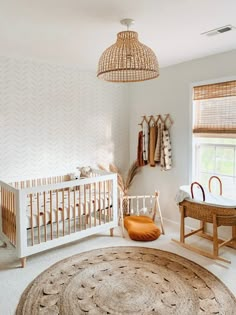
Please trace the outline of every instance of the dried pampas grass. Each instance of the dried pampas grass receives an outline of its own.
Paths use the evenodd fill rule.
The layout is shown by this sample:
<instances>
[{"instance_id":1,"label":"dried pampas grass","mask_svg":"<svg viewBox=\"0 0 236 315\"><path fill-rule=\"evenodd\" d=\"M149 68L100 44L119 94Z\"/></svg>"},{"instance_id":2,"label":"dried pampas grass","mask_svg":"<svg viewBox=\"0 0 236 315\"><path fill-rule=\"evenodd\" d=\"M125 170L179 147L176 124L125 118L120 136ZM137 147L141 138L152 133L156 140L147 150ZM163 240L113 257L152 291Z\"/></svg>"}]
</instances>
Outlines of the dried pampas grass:
<instances>
[{"instance_id":1,"label":"dried pampas grass","mask_svg":"<svg viewBox=\"0 0 236 315\"><path fill-rule=\"evenodd\" d=\"M141 168L138 166L137 161L134 161L128 170L126 177L124 178L121 173L119 169L115 164L111 163L109 165L109 171L115 173L117 173L117 180L118 186L121 192L125 195L127 195L128 191L130 188L133 182L135 176L140 172ZM104 166L103 166L99 164L98 167L102 170L103 170L107 171Z\"/></svg>"}]
</instances>

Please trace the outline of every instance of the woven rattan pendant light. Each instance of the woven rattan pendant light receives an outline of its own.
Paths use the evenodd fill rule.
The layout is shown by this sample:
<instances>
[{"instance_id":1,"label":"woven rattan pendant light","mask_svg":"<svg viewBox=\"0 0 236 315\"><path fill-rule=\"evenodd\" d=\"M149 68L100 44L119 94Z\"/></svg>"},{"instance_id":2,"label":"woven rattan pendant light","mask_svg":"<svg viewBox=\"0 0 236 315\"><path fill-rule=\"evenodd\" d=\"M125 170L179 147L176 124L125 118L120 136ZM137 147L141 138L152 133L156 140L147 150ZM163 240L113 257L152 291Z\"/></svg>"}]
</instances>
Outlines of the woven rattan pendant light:
<instances>
[{"instance_id":1,"label":"woven rattan pendant light","mask_svg":"<svg viewBox=\"0 0 236 315\"><path fill-rule=\"evenodd\" d=\"M159 76L159 67L157 59L153 51L148 47L139 42L137 33L129 30L129 26L135 22L131 19L124 19L120 21L122 24L127 26L127 31L122 31L117 34L117 39L116 43L111 46L104 51L99 60L97 76L102 79L112 82L135 82L148 80L156 78Z\"/></svg>"}]
</instances>

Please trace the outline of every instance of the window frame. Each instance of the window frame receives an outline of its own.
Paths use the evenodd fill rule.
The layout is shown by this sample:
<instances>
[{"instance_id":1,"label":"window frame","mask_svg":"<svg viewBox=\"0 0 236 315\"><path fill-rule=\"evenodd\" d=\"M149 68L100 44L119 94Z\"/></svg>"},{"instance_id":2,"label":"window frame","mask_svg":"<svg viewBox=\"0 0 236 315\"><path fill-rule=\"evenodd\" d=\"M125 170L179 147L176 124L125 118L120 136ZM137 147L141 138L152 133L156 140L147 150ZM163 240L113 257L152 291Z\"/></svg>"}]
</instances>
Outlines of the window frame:
<instances>
[{"instance_id":1,"label":"window frame","mask_svg":"<svg viewBox=\"0 0 236 315\"><path fill-rule=\"evenodd\" d=\"M233 175L231 175L216 173L216 171L213 172L213 173L202 170L202 172L202 173L209 174L209 177L214 175L217 176L221 176L226 177L233 178L236 183L236 144L230 144L204 143L198 144L200 143L195 143L195 160L196 160L198 155L200 155L200 145L202 148L206 147L210 147L214 148L214 157L215 155L214 169L216 168L216 164L217 154L216 155L217 148L221 148L232 149L233 151L233 163L234 161ZM195 166L196 174L200 175L199 174L201 171L199 168L199 164L196 163Z\"/></svg>"},{"instance_id":2,"label":"window frame","mask_svg":"<svg viewBox=\"0 0 236 315\"><path fill-rule=\"evenodd\" d=\"M231 81L236 80L236 75L232 75L234 76L227 76L214 79L198 81L194 82L191 83L189 89L189 105L190 103L189 110L189 124L188 128L189 132L188 139L189 137L189 145L188 143L189 149L189 160L188 177L189 183L193 183L195 176L196 178L196 157L194 137L196 137L196 135L194 136L193 132L194 118L193 97L193 91L194 87L202 85L213 84L221 83L222 82L227 81ZM207 137L211 137L210 133ZM227 135L228 138L231 135Z\"/></svg>"}]
</instances>

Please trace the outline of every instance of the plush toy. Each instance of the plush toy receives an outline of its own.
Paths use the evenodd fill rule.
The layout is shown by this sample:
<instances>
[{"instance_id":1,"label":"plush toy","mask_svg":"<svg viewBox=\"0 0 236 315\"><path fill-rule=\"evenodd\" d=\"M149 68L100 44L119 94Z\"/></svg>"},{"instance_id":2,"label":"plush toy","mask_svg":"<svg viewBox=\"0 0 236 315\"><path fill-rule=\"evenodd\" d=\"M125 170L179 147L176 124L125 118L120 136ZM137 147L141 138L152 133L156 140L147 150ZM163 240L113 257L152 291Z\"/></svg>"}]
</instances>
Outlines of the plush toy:
<instances>
[{"instance_id":1,"label":"plush toy","mask_svg":"<svg viewBox=\"0 0 236 315\"><path fill-rule=\"evenodd\" d=\"M67 174L70 176L70 180L75 180L80 179L80 177L81 173L79 169L77 167L77 171L74 173Z\"/></svg>"},{"instance_id":2,"label":"plush toy","mask_svg":"<svg viewBox=\"0 0 236 315\"><path fill-rule=\"evenodd\" d=\"M68 174L70 178L70 180L76 180L80 178L80 173L76 172L77 173L72 173Z\"/></svg>"},{"instance_id":3,"label":"plush toy","mask_svg":"<svg viewBox=\"0 0 236 315\"><path fill-rule=\"evenodd\" d=\"M85 166L87 167L80 167L76 168L80 171L80 176L83 177L90 177L92 170L90 166Z\"/></svg>"},{"instance_id":4,"label":"plush toy","mask_svg":"<svg viewBox=\"0 0 236 315\"><path fill-rule=\"evenodd\" d=\"M75 174L75 179L79 179L81 175L81 174L80 170L77 170Z\"/></svg>"}]
</instances>

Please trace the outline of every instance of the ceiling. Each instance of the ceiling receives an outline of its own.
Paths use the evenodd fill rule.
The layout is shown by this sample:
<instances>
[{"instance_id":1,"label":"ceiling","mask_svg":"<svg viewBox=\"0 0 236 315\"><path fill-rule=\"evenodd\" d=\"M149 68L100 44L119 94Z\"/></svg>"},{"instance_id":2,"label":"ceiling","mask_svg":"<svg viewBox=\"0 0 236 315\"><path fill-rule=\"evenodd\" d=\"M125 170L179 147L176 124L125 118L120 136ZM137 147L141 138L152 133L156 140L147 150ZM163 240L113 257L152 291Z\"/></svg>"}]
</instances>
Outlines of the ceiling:
<instances>
[{"instance_id":1,"label":"ceiling","mask_svg":"<svg viewBox=\"0 0 236 315\"><path fill-rule=\"evenodd\" d=\"M0 39L1 55L23 57L44 60L55 63L76 64L82 70L89 70L96 71L98 60L102 52L116 41L116 33L126 29L118 22L123 18L133 18L136 22L132 29L138 32L140 41L153 49L157 56L161 68L189 60L236 49L236 29L226 33L211 37L199 35L203 32L229 24L236 26L236 0L138 0L20 0L0 0Z\"/></svg>"}]
</instances>

